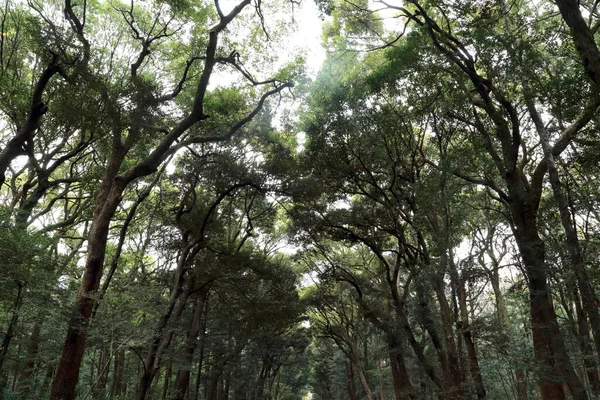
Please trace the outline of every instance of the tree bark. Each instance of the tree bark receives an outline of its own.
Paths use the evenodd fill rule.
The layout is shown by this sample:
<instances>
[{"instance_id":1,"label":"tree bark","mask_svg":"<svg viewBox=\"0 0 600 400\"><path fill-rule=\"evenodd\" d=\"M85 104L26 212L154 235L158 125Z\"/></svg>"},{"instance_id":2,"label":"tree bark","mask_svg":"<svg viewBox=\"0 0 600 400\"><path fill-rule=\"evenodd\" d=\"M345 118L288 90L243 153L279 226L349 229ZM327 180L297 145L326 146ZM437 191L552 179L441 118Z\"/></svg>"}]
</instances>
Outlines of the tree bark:
<instances>
[{"instance_id":1,"label":"tree bark","mask_svg":"<svg viewBox=\"0 0 600 400\"><path fill-rule=\"evenodd\" d=\"M469 321L467 305L467 296L465 286L465 281L463 277L458 277L457 287L457 291L459 306L461 320L457 324L458 329L462 332L463 339L465 343L469 365L469 370L475 386L475 389L478 399L486 399L486 392L481 373L475 346L472 336Z\"/></svg>"},{"instance_id":2,"label":"tree bark","mask_svg":"<svg viewBox=\"0 0 600 400\"><path fill-rule=\"evenodd\" d=\"M201 322L206 301L208 296L209 290L209 286L203 286L200 290L197 296L192 322L187 336L183 356L183 362L184 364L178 373L175 385L176 400L184 400L189 387L190 375L190 370L194 353L197 343L198 336L201 328Z\"/></svg>"},{"instance_id":3,"label":"tree bark","mask_svg":"<svg viewBox=\"0 0 600 400\"><path fill-rule=\"evenodd\" d=\"M22 384L26 384L32 375L35 368L35 363L39 347L39 343L41 330L41 321L36 321L30 336L27 353L26 361L19 379Z\"/></svg>"},{"instance_id":4,"label":"tree bark","mask_svg":"<svg viewBox=\"0 0 600 400\"><path fill-rule=\"evenodd\" d=\"M120 396L124 395L124 389L125 357L125 349L119 349L116 353L114 362L113 375L113 388L111 397Z\"/></svg>"},{"instance_id":5,"label":"tree bark","mask_svg":"<svg viewBox=\"0 0 600 400\"><path fill-rule=\"evenodd\" d=\"M584 19L579 8L579 3L575 0L555 0L565 22L569 26L575 47L583 63L584 69L591 80L596 86L596 91L600 86L600 52L594 38L594 36Z\"/></svg>"},{"instance_id":6,"label":"tree bark","mask_svg":"<svg viewBox=\"0 0 600 400\"><path fill-rule=\"evenodd\" d=\"M24 147L33 140L41 119L48 109L42 98L48 84L53 76L60 72L58 56L55 55L49 64L44 70L37 81L32 94L32 99L30 109L27 118L24 122L17 130L16 134L9 140L4 148L0 152L0 188L6 180L6 171L9 167L12 161L18 156L27 154Z\"/></svg>"},{"instance_id":7,"label":"tree bark","mask_svg":"<svg viewBox=\"0 0 600 400\"><path fill-rule=\"evenodd\" d=\"M144 370L140 378L136 395L136 400L144 400L148 399L151 384L159 368L162 354L169 345L174 333L174 329L167 329L168 321L177 321L183 312L185 305L194 285L194 280L190 278L186 282L186 287L182 289L184 278L184 261L180 261L180 267L176 273L174 286L167 309L160 319L153 339L147 352L144 362ZM185 254L181 257L187 258Z\"/></svg>"},{"instance_id":8,"label":"tree bark","mask_svg":"<svg viewBox=\"0 0 600 400\"><path fill-rule=\"evenodd\" d=\"M17 287L17 295L13 307L10 320L0 348L0 374L2 371L2 367L9 349L19 317L19 312L22 305L24 294L24 284L20 281L16 281Z\"/></svg>"},{"instance_id":9,"label":"tree bark","mask_svg":"<svg viewBox=\"0 0 600 400\"><path fill-rule=\"evenodd\" d=\"M121 200L124 186L113 181L119 169L121 157L113 156L97 197L97 204L88 238L88 254L84 269L84 273L79 291L76 300L76 312L70 319L62 354L53 384L50 399L55 400L75 400L77 383L87 337L87 329L95 302L95 296L101 280L110 223L113 216Z\"/></svg>"}]
</instances>

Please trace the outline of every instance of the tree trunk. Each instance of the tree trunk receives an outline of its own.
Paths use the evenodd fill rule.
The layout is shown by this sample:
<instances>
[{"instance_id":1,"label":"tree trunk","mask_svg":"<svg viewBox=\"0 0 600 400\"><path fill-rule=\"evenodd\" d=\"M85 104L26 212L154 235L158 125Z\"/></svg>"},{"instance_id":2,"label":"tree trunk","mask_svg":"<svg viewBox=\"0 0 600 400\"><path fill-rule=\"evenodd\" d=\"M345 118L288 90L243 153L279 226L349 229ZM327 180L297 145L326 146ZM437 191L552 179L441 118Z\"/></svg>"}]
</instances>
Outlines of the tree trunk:
<instances>
[{"instance_id":1,"label":"tree trunk","mask_svg":"<svg viewBox=\"0 0 600 400\"><path fill-rule=\"evenodd\" d=\"M559 211L562 226L565 232L566 241L570 262L570 266L576 277L584 308L588 314L593 334L596 351L600 358L600 312L597 305L598 301L597 297L591 285L587 272L574 218L572 216L567 196L563 189L562 183L560 179L559 173L549 140L549 134L544 123L535 106L533 99L528 95L526 95L526 101L529 112L536 127L544 153L548 169L549 178L551 185L555 201ZM526 91L530 88L526 82L522 85Z\"/></svg>"},{"instance_id":2,"label":"tree trunk","mask_svg":"<svg viewBox=\"0 0 600 400\"><path fill-rule=\"evenodd\" d=\"M188 247L183 253L179 261L173 289L171 293L170 302L165 312L161 317L158 323L153 340L146 354L144 363L145 367L139 382L135 400L144 400L148 398L149 390L156 373L160 367L160 362L162 354L169 345L174 333L173 329L166 329L170 320L177 321L182 314L189 295L193 288L194 283L193 279L189 279L185 282L186 286L182 290L186 262L189 249Z\"/></svg>"},{"instance_id":3,"label":"tree trunk","mask_svg":"<svg viewBox=\"0 0 600 400\"><path fill-rule=\"evenodd\" d=\"M355 380L353 364L350 359L346 359L346 388L348 395L348 400L359 400L359 398L354 379Z\"/></svg>"},{"instance_id":4,"label":"tree trunk","mask_svg":"<svg viewBox=\"0 0 600 400\"><path fill-rule=\"evenodd\" d=\"M112 393L111 397L118 396L123 396L124 392L125 352L125 349L119 349L116 353L114 362L113 373L113 378Z\"/></svg>"},{"instance_id":5,"label":"tree trunk","mask_svg":"<svg viewBox=\"0 0 600 400\"><path fill-rule=\"evenodd\" d=\"M474 383L476 392L478 399L482 399L486 398L486 393L481 374L477 355L471 332L471 328L469 322L468 312L466 298L465 279L459 276L457 284L457 290L459 305L461 319L458 323L458 329L461 330L467 353L469 364L469 370Z\"/></svg>"},{"instance_id":6,"label":"tree trunk","mask_svg":"<svg viewBox=\"0 0 600 400\"><path fill-rule=\"evenodd\" d=\"M204 335L205 337L205 326L203 326L201 332L200 344L200 348L197 373L195 385L194 400L199 400L200 390L200 386L203 377L202 370L204 358L205 344L204 345L205 340ZM204 311L206 314L206 307Z\"/></svg>"},{"instance_id":7,"label":"tree trunk","mask_svg":"<svg viewBox=\"0 0 600 400\"><path fill-rule=\"evenodd\" d=\"M211 371L208 378L206 392L206 400L218 400L217 395L218 397L218 388L221 372Z\"/></svg>"},{"instance_id":8,"label":"tree trunk","mask_svg":"<svg viewBox=\"0 0 600 400\"><path fill-rule=\"evenodd\" d=\"M165 370L165 375L162 393L162 400L166 400L169 390L169 386L171 375L172 364L169 362ZM149 394L149 390L148 388L148 392Z\"/></svg>"},{"instance_id":9,"label":"tree trunk","mask_svg":"<svg viewBox=\"0 0 600 400\"><path fill-rule=\"evenodd\" d=\"M589 334L589 329L586 317L586 311L582 306L577 291L574 289L574 299L576 310L578 326L577 332L578 334L580 348L583 356L583 363L592 393L596 397L600 397L600 380L598 374L598 369L593 357L593 351Z\"/></svg>"},{"instance_id":10,"label":"tree trunk","mask_svg":"<svg viewBox=\"0 0 600 400\"><path fill-rule=\"evenodd\" d=\"M32 375L35 368L35 363L39 347L39 343L41 328L41 321L36 321L30 336L27 353L26 361L20 376L19 379L22 384L26 384Z\"/></svg>"},{"instance_id":11,"label":"tree trunk","mask_svg":"<svg viewBox=\"0 0 600 400\"><path fill-rule=\"evenodd\" d=\"M190 372L193 356L197 343L198 334L200 333L202 316L209 291L208 286L204 286L200 290L197 296L192 322L187 337L183 357L184 364L177 374L176 385L175 383L176 400L184 400L186 394L189 388Z\"/></svg>"},{"instance_id":12,"label":"tree trunk","mask_svg":"<svg viewBox=\"0 0 600 400\"><path fill-rule=\"evenodd\" d=\"M19 312L23 301L24 291L23 292L24 286L21 281L16 281L17 287L17 295L13 307L10 320L1 345L0 350L0 375L2 371L2 367L7 355L10 344L14 335L14 331L16 327L18 320L19 316Z\"/></svg>"},{"instance_id":13,"label":"tree trunk","mask_svg":"<svg viewBox=\"0 0 600 400\"><path fill-rule=\"evenodd\" d=\"M547 286L547 279L545 271L545 255L544 244L538 235L535 226L535 221L522 219L522 230L517 229L515 235L527 274L530 297L530 312L532 324L532 333L535 356L538 363L538 377L541 395L543 400L565 400L561 381L557 381L557 374L555 374L555 363L560 361L556 358L556 350L565 352L561 334L558 330L556 317ZM564 378L566 372L562 370L558 376ZM572 368L568 359L566 368ZM552 335L558 336L553 342Z\"/></svg>"},{"instance_id":14,"label":"tree trunk","mask_svg":"<svg viewBox=\"0 0 600 400\"><path fill-rule=\"evenodd\" d=\"M120 148L114 150L97 197L97 201L88 238L88 251L82 280L76 300L76 311L69 321L66 338L62 354L52 387L50 400L75 400L76 390L81 364L83 358L87 336L87 328L94 306L95 298L102 276L110 222L121 200L122 194L125 187L122 182L118 183L114 181L122 160Z\"/></svg>"},{"instance_id":15,"label":"tree trunk","mask_svg":"<svg viewBox=\"0 0 600 400\"><path fill-rule=\"evenodd\" d=\"M507 176L507 183L512 199L510 206L513 225L513 231L523 262L524 268L527 274L531 308L532 335L536 359L539 364L539 384L543 400L562 400L566 398L561 384L567 384L575 400L588 400L587 394L583 385L572 365L564 343L563 336L559 329L556 314L551 300L547 282L545 252L545 245L538 233L537 218L535 207L528 202L529 195L524 192L522 181L511 175L510 180Z\"/></svg>"},{"instance_id":16,"label":"tree trunk","mask_svg":"<svg viewBox=\"0 0 600 400\"><path fill-rule=\"evenodd\" d=\"M453 325L453 321L447 299L444 292L444 286L443 275L434 283L434 290L439 304L440 312L442 319L442 328L444 335L444 343L448 372L448 378L456 393L451 395L451 397L462 398L462 380L460 365L458 359L454 335L452 327Z\"/></svg>"},{"instance_id":17,"label":"tree trunk","mask_svg":"<svg viewBox=\"0 0 600 400\"><path fill-rule=\"evenodd\" d=\"M407 400L417 398L415 391L410 381L410 378L405 363L404 356L399 338L388 338L388 343L393 386L396 400ZM382 386L380 382L380 391L382 391Z\"/></svg>"}]
</instances>

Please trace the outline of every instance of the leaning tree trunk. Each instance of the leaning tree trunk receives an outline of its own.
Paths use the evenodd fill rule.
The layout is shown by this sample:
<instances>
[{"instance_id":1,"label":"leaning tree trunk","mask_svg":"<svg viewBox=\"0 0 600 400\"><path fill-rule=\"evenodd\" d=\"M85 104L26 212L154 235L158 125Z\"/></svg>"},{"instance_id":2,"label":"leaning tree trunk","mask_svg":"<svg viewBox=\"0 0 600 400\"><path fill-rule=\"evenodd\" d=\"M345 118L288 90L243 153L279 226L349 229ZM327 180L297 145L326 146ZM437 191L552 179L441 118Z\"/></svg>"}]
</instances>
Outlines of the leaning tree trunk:
<instances>
[{"instance_id":1,"label":"leaning tree trunk","mask_svg":"<svg viewBox=\"0 0 600 400\"><path fill-rule=\"evenodd\" d=\"M194 280L190 278L186 281L186 287L182 289L184 278L184 269L185 261L180 261L180 267L176 273L174 288L167 309L160 319L152 341L146 355L144 362L145 367L139 381L138 388L136 394L136 400L144 400L148 399L152 382L160 366L161 357L165 349L169 346L174 333L173 329L166 329L169 321L179 319L183 312L185 305L194 285Z\"/></svg>"}]
</instances>

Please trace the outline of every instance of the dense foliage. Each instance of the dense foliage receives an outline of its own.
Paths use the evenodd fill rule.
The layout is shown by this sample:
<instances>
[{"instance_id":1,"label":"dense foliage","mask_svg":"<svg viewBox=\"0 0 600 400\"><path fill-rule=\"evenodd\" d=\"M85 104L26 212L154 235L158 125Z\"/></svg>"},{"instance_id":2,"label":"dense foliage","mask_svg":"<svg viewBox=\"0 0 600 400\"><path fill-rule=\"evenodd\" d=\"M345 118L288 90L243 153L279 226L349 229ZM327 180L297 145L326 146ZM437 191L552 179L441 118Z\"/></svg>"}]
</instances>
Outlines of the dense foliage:
<instances>
[{"instance_id":1,"label":"dense foliage","mask_svg":"<svg viewBox=\"0 0 600 400\"><path fill-rule=\"evenodd\" d=\"M0 399L149 399L266 400L289 399L354 400L463 399L600 399L600 272L600 216L598 209L600 66L598 1L408 0L404 2L317 0L327 58L315 80L305 70L305 57L287 46L300 4L295 2L155 0L139 1L4 0L0 14Z\"/></svg>"}]
</instances>

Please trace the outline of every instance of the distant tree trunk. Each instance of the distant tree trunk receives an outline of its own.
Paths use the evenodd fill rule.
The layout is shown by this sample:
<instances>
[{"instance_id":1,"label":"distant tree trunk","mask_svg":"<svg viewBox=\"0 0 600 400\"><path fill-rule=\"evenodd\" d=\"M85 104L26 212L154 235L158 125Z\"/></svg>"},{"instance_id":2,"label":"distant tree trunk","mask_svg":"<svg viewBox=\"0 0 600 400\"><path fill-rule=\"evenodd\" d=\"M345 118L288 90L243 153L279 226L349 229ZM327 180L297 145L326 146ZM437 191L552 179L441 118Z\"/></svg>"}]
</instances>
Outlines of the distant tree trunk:
<instances>
[{"instance_id":1,"label":"distant tree trunk","mask_svg":"<svg viewBox=\"0 0 600 400\"><path fill-rule=\"evenodd\" d=\"M467 352L470 373L474 383L476 392L478 399L482 399L486 398L486 393L482 378L477 355L471 332L471 328L469 322L468 311L466 297L465 281L463 277L458 277L457 291L458 297L461 320L458 324L458 328L462 331L463 338Z\"/></svg>"},{"instance_id":2,"label":"distant tree trunk","mask_svg":"<svg viewBox=\"0 0 600 400\"><path fill-rule=\"evenodd\" d=\"M597 365L592 358L594 353L592 348L589 333L589 327L587 323L586 312L587 311L582 305L576 289L574 292L574 299L576 310L578 326L578 335L580 348L583 355L583 363L593 395L600 398L600 382Z\"/></svg>"},{"instance_id":3,"label":"distant tree trunk","mask_svg":"<svg viewBox=\"0 0 600 400\"><path fill-rule=\"evenodd\" d=\"M160 367L160 361L162 353L169 345L174 333L173 329L166 329L170 320L176 321L182 314L189 295L193 288L194 283L193 279L185 279L184 275L186 262L190 248L188 247L183 252L178 263L178 267L175 276L175 280L167 309L160 318L151 343L147 351L144 363L145 367L139 382L135 400L145 400L148 398L150 387L155 376ZM183 288L184 280L187 285Z\"/></svg>"},{"instance_id":4,"label":"distant tree trunk","mask_svg":"<svg viewBox=\"0 0 600 400\"><path fill-rule=\"evenodd\" d=\"M17 384L19 373L21 370L21 359L22 345L19 341L19 343L17 346L17 356L14 365L11 390L14 392L17 388Z\"/></svg>"},{"instance_id":5,"label":"distant tree trunk","mask_svg":"<svg viewBox=\"0 0 600 400\"><path fill-rule=\"evenodd\" d=\"M454 335L453 328L453 320L446 296L445 297L443 274L436 281L434 284L434 291L439 304L440 313L442 318L442 328L444 336L444 346L445 348L448 372L448 378L455 391L458 398L462 398L462 382L463 380L460 365L458 359ZM443 260L443 264L447 264L447 260ZM443 258L445 259L448 257L444 256Z\"/></svg>"},{"instance_id":6,"label":"distant tree trunk","mask_svg":"<svg viewBox=\"0 0 600 400\"><path fill-rule=\"evenodd\" d=\"M444 343L440 337L436 324L431 315L428 296L422 283L417 286L417 293L419 301L419 307L423 324L430 338L438 356L441 368L443 374L444 384L439 386L444 393L444 397L451 399L461 399L461 394L460 381L458 382L454 379L456 378L454 368L448 359L448 355L444 347Z\"/></svg>"},{"instance_id":7,"label":"distant tree trunk","mask_svg":"<svg viewBox=\"0 0 600 400\"><path fill-rule=\"evenodd\" d=\"M111 355L104 346L100 350L100 354L98 363L97 368L97 377L94 383L93 390L94 398L98 398L102 396L104 391L106 390L106 385L108 380L108 376L110 368L110 361Z\"/></svg>"},{"instance_id":8,"label":"distant tree trunk","mask_svg":"<svg viewBox=\"0 0 600 400\"><path fill-rule=\"evenodd\" d=\"M206 400L218 400L218 387L221 375L221 372L217 371L211 370L208 377L206 391Z\"/></svg>"},{"instance_id":9,"label":"distant tree trunk","mask_svg":"<svg viewBox=\"0 0 600 400\"><path fill-rule=\"evenodd\" d=\"M166 400L169 390L169 386L171 375L172 364L169 362L166 367L165 371L164 386L163 384L162 395L162 400Z\"/></svg>"},{"instance_id":10,"label":"distant tree trunk","mask_svg":"<svg viewBox=\"0 0 600 400\"><path fill-rule=\"evenodd\" d=\"M195 387L194 400L199 400L200 392L200 387L203 377L202 371L204 358L205 346L205 327L203 326L201 330L200 347L198 365ZM205 308L205 314L207 311L206 306Z\"/></svg>"},{"instance_id":11,"label":"distant tree trunk","mask_svg":"<svg viewBox=\"0 0 600 400\"><path fill-rule=\"evenodd\" d=\"M359 396L356 388L354 378L355 380L353 364L350 359L346 359L346 380L347 382L346 387L348 394L349 400L359 400Z\"/></svg>"},{"instance_id":12,"label":"distant tree trunk","mask_svg":"<svg viewBox=\"0 0 600 400\"><path fill-rule=\"evenodd\" d=\"M190 373L190 369L192 364L193 356L197 344L198 334L200 333L202 316L209 291L208 286L202 287L197 295L192 321L186 340L183 357L183 365L177 375L175 390L176 394L175 399L180 400L184 400L189 387Z\"/></svg>"},{"instance_id":13,"label":"distant tree trunk","mask_svg":"<svg viewBox=\"0 0 600 400\"><path fill-rule=\"evenodd\" d=\"M113 381L111 397L120 396L124 395L124 387L125 353L125 349L119 349L116 353L114 361L113 374Z\"/></svg>"},{"instance_id":14,"label":"distant tree trunk","mask_svg":"<svg viewBox=\"0 0 600 400\"><path fill-rule=\"evenodd\" d=\"M379 400L384 400L384 395L383 374L381 364L381 360L378 360L377 363L378 378ZM403 400L399 395L401 394L400 389L401 388L396 389L396 382L395 384L396 379L394 375L394 372L392 372L392 377L394 384L394 389L396 396L396 400ZM391 361L393 356L394 355L390 354L390 363Z\"/></svg>"},{"instance_id":15,"label":"distant tree trunk","mask_svg":"<svg viewBox=\"0 0 600 400\"><path fill-rule=\"evenodd\" d=\"M16 281L17 287L17 295L11 313L11 317L0 348L0 375L1 375L3 364L6 358L10 344L14 335L14 331L16 327L19 317L19 312L23 301L24 293L24 284L20 281Z\"/></svg>"},{"instance_id":16,"label":"distant tree trunk","mask_svg":"<svg viewBox=\"0 0 600 400\"><path fill-rule=\"evenodd\" d=\"M35 322L29 341L27 352L26 361L20 376L19 379L22 384L27 384L27 382L31 377L35 368L35 363L39 347L39 343L41 330L41 323L39 320Z\"/></svg>"},{"instance_id":17,"label":"distant tree trunk","mask_svg":"<svg viewBox=\"0 0 600 400\"><path fill-rule=\"evenodd\" d=\"M488 273L494 294L496 306L497 317L499 322L503 340L510 341L509 329L510 323L508 312L503 294L500 287L500 279L499 270L501 266L492 248L495 229L488 228L487 248L485 252L491 260L491 269ZM517 400L528 400L528 395L526 377L526 372L522 365L515 358L515 381ZM482 257L481 262L483 266L484 261Z\"/></svg>"},{"instance_id":18,"label":"distant tree trunk","mask_svg":"<svg viewBox=\"0 0 600 400\"><path fill-rule=\"evenodd\" d=\"M46 367L46 372L42 386L41 391L42 393L46 392L50 385L51 384L55 369L55 364L51 363L48 363Z\"/></svg>"},{"instance_id":19,"label":"distant tree trunk","mask_svg":"<svg viewBox=\"0 0 600 400\"><path fill-rule=\"evenodd\" d=\"M261 363L261 370L260 370L256 385L256 389L253 398L255 400L262 400L264 392L264 387L267 375L270 368L270 357L265 357Z\"/></svg>"}]
</instances>

